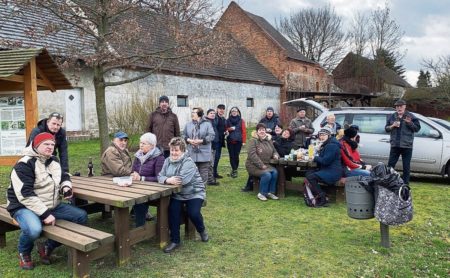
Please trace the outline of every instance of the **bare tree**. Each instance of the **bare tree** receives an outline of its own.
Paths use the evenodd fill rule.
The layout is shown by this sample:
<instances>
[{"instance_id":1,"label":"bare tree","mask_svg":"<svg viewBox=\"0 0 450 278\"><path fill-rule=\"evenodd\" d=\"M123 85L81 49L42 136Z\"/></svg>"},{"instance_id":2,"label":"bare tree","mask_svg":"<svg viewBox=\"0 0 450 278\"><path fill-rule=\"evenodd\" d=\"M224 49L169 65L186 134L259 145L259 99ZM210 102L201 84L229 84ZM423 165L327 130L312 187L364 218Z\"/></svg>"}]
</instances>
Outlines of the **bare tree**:
<instances>
[{"instance_id":1,"label":"bare tree","mask_svg":"<svg viewBox=\"0 0 450 278\"><path fill-rule=\"evenodd\" d=\"M389 52L393 54L397 61L399 61L403 58L404 54L400 52L401 40L405 32L401 30L399 25L391 18L390 9L386 4L384 9L379 8L371 13L371 18L369 27L371 52L373 57L376 57L378 52L381 50Z\"/></svg>"},{"instance_id":2,"label":"bare tree","mask_svg":"<svg viewBox=\"0 0 450 278\"><path fill-rule=\"evenodd\" d=\"M213 25L215 11L208 0L52 0L15 0L14 4L23 9L38 8L52 15L51 20L45 23L45 33L50 34L68 30L77 35L77 43L71 51L65 50L64 56L66 65L69 59L90 67L93 71L93 82L95 90L96 105L100 139L102 152L109 145L109 137L108 120L105 100L107 87L120 85L132 82L146 77L165 67L181 62L201 67L224 62L227 56L229 40L221 34L210 29ZM129 69L136 70L137 74L121 75L111 74L120 69ZM42 21L50 19L42 15Z\"/></svg>"},{"instance_id":3,"label":"bare tree","mask_svg":"<svg viewBox=\"0 0 450 278\"><path fill-rule=\"evenodd\" d=\"M325 69L330 70L335 67L345 54L345 35L342 29L342 18L335 13L334 9L328 5L324 7L316 9L302 9L295 13L291 14L289 18L281 18L278 24L276 22L276 28L289 39L298 50L305 56L313 61L320 63Z\"/></svg>"},{"instance_id":4,"label":"bare tree","mask_svg":"<svg viewBox=\"0 0 450 278\"><path fill-rule=\"evenodd\" d=\"M444 96L448 100L450 100L450 55L443 55L435 59L430 58L422 60L422 65L432 73L433 79L434 84Z\"/></svg>"},{"instance_id":5,"label":"bare tree","mask_svg":"<svg viewBox=\"0 0 450 278\"><path fill-rule=\"evenodd\" d=\"M364 56L370 41L369 26L369 17L365 14L359 11L353 16L353 18L349 28L348 37L348 42L349 40L351 50L357 55Z\"/></svg>"}]
</instances>

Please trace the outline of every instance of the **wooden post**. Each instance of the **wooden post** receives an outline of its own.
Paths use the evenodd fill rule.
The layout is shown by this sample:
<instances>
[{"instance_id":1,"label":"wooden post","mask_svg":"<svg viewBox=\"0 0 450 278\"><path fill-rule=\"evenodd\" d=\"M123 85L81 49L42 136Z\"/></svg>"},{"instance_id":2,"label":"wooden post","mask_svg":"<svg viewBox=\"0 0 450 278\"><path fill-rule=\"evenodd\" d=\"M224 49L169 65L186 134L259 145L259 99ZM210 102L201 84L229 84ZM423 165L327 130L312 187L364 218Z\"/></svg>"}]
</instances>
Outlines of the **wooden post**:
<instances>
[{"instance_id":1,"label":"wooden post","mask_svg":"<svg viewBox=\"0 0 450 278\"><path fill-rule=\"evenodd\" d=\"M29 62L29 63L24 69L24 99L25 111L26 133L26 137L28 138L32 130L35 126L38 120L37 86L36 67L36 61L33 57Z\"/></svg>"},{"instance_id":2,"label":"wooden post","mask_svg":"<svg viewBox=\"0 0 450 278\"><path fill-rule=\"evenodd\" d=\"M276 169L277 167L278 175L278 188L277 186L278 193L278 197L283 198L285 198L286 177L285 173L285 169L283 165L279 164L277 164Z\"/></svg>"},{"instance_id":3,"label":"wooden post","mask_svg":"<svg viewBox=\"0 0 450 278\"><path fill-rule=\"evenodd\" d=\"M122 208L114 207L114 219L115 231L116 239L115 237L116 247L116 251L117 265L120 266L127 264L129 262L131 255L130 232L129 226L130 224L130 216L128 208Z\"/></svg>"},{"instance_id":4,"label":"wooden post","mask_svg":"<svg viewBox=\"0 0 450 278\"><path fill-rule=\"evenodd\" d=\"M169 242L169 237L168 216L168 210L170 198L170 196L161 196L158 201L157 212L157 230L159 237L160 244L160 248L164 248Z\"/></svg>"},{"instance_id":5,"label":"wooden post","mask_svg":"<svg viewBox=\"0 0 450 278\"><path fill-rule=\"evenodd\" d=\"M389 226L381 223L380 221L380 225L381 241L381 246L385 247L386 248L390 248L389 230Z\"/></svg>"},{"instance_id":6,"label":"wooden post","mask_svg":"<svg viewBox=\"0 0 450 278\"><path fill-rule=\"evenodd\" d=\"M85 253L81 251L74 249L70 250L71 255L73 270L73 277L76 278L86 278L90 277L89 260L88 255Z\"/></svg>"}]
</instances>

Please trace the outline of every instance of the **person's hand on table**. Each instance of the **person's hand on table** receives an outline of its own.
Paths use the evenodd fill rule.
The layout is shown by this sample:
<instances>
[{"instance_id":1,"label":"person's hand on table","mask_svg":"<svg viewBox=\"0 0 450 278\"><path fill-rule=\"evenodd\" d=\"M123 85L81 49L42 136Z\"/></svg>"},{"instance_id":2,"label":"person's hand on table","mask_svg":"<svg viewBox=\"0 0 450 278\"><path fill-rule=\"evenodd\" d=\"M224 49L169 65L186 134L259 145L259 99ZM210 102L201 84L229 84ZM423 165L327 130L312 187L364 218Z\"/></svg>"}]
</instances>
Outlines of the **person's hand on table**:
<instances>
[{"instance_id":1,"label":"person's hand on table","mask_svg":"<svg viewBox=\"0 0 450 278\"><path fill-rule=\"evenodd\" d=\"M131 176L132 180L134 181L138 181L142 178L141 177L136 171L132 173Z\"/></svg>"},{"instance_id":2,"label":"person's hand on table","mask_svg":"<svg viewBox=\"0 0 450 278\"><path fill-rule=\"evenodd\" d=\"M175 185L181 185L182 183L182 179L178 176L172 176L174 177L170 177L165 180L165 183Z\"/></svg>"},{"instance_id":3,"label":"person's hand on table","mask_svg":"<svg viewBox=\"0 0 450 278\"><path fill-rule=\"evenodd\" d=\"M67 187L64 187L63 190L63 195L65 200L68 200L72 198L73 197L73 193L71 188Z\"/></svg>"},{"instance_id":4,"label":"person's hand on table","mask_svg":"<svg viewBox=\"0 0 450 278\"><path fill-rule=\"evenodd\" d=\"M50 213L50 215L46 217L43 221L45 225L53 225L54 227L56 220L56 218L52 215Z\"/></svg>"}]
</instances>

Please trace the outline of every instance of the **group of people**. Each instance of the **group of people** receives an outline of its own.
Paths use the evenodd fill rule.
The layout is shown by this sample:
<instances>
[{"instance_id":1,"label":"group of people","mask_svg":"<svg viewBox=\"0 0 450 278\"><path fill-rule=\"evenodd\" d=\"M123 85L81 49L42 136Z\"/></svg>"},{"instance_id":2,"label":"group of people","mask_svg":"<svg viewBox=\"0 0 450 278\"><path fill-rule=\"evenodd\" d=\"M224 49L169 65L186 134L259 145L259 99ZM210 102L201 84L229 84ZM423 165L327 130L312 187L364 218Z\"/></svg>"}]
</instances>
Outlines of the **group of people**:
<instances>
[{"instance_id":1,"label":"group of people","mask_svg":"<svg viewBox=\"0 0 450 278\"><path fill-rule=\"evenodd\" d=\"M209 238L200 210L206 199L206 185L218 185L217 179L223 178L218 172L218 165L225 142L229 153L231 170L229 176L235 179L238 175L239 157L242 146L246 144L246 125L237 106L231 108L227 119L225 119L225 105L221 104L205 113L201 107L192 108L191 119L181 133L177 115L171 111L168 96L161 96L158 108L149 115L148 132L140 136L139 149L132 158L128 148L128 136L123 130L114 134L111 145L102 153L102 175L119 176L130 176L133 181L151 181L166 184L181 185L181 190L171 196L169 207L169 226L171 242L165 247L164 252L171 252L180 246L180 214L184 206L202 241L207 242ZM87 223L87 215L85 211L73 205L61 202L61 197L68 200L73 197L69 170L67 142L62 115L55 112L39 122L36 128L32 130L22 157L13 168L11 175L11 183L7 190L7 209L21 228L18 247L20 269L34 269L31 254L35 240L41 235L42 225L54 225L56 219L63 219L81 224ZM306 117L306 109L299 108L296 116L284 130L272 107L268 107L264 117L256 127L248 146L248 156L245 164L249 177L245 191L249 190L253 177L260 179L260 191L257 196L258 200L279 199L276 195L278 172L269 163L272 158L277 159L290 153L292 149L308 146L311 136L314 131L311 120ZM340 126L330 113L318 133L320 143L314 160L318 165L319 170L306 174L306 182L315 188L319 205L327 205L325 196L318 183L333 184L343 176L368 175L371 167L361 160L358 150L359 135L357 126L350 126L344 130L342 138L338 141ZM409 165L411 158L414 133L420 130L420 123L406 108L406 101L400 100L395 103L396 112L387 120L385 130L391 133L391 148L388 166L394 167L401 154L403 162L403 180L409 184ZM136 227L144 225L145 221L153 218L149 212L149 205L144 203L133 206ZM42 263L49 264L52 251L61 244L48 239L44 244L38 245L38 253Z\"/></svg>"}]
</instances>

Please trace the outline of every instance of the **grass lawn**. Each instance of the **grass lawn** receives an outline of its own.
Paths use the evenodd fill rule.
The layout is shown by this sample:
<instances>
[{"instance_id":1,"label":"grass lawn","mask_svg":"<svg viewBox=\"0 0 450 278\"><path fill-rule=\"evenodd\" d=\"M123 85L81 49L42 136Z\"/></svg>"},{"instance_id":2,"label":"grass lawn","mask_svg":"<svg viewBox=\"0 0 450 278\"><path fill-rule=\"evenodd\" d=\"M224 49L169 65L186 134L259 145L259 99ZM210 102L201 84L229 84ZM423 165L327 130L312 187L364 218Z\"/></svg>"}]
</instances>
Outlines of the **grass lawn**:
<instances>
[{"instance_id":1,"label":"grass lawn","mask_svg":"<svg viewBox=\"0 0 450 278\"><path fill-rule=\"evenodd\" d=\"M414 199L415 214L413 221L402 226L390 228L391 248L387 249L380 246L379 223L375 220L353 220L347 216L345 204L333 204L327 208L314 209L306 207L298 193L288 191L287 198L277 201L260 202L253 193L239 192L247 178L244 166L246 154L242 154L238 179L223 178L220 186L208 188L208 204L202 211L211 240L206 244L199 240L183 242L182 248L169 255L161 251L156 240L145 241L133 247L131 264L121 268L115 267L113 255L92 263L91 270L92 277L448 277L450 269L450 187L444 184L434 184L427 182L415 182L411 183ZM0 277L70 277L71 271L66 264L66 254L64 246L55 251L56 262L50 266L44 266L38 263L33 271L19 271L16 247L19 232L9 232L7 236L7 247L0 250ZM83 175L87 175L87 165L89 157L93 158L96 176L100 172L98 140L70 143L70 168L72 172L79 171ZM113 224L112 219L102 220L99 215L90 215L90 225L112 232ZM10 167L2 167L0 171L0 202L4 203ZM229 171L228 156L221 160L220 173L225 175ZM34 251L33 260L39 259Z\"/></svg>"}]
</instances>

